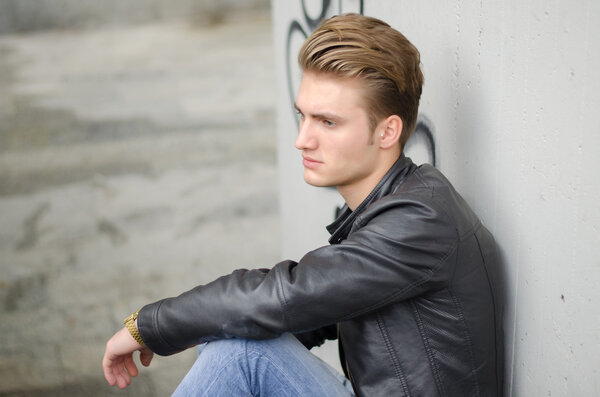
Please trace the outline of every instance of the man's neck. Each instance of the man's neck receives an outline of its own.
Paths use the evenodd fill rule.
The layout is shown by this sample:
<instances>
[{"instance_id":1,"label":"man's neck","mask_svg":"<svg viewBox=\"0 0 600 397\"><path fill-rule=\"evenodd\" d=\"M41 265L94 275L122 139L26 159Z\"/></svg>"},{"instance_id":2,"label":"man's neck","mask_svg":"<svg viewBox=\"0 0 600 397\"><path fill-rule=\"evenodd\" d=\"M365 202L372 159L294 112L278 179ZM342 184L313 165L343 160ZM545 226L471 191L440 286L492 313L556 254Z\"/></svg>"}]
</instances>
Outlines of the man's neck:
<instances>
[{"instance_id":1,"label":"man's neck","mask_svg":"<svg viewBox=\"0 0 600 397\"><path fill-rule=\"evenodd\" d=\"M357 184L336 187L341 196L343 197L350 210L354 211L367 197L395 163L399 157L395 158L390 158L380 164L382 165L376 169L376 170Z\"/></svg>"}]
</instances>

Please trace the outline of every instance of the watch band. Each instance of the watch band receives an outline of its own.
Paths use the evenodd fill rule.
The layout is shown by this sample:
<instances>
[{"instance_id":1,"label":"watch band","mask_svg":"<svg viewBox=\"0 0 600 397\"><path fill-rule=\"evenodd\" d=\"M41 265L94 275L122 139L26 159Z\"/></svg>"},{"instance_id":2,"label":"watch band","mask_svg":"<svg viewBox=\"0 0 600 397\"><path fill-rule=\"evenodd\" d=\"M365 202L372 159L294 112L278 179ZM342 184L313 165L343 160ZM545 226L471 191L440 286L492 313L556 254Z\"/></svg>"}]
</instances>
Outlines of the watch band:
<instances>
[{"instance_id":1,"label":"watch band","mask_svg":"<svg viewBox=\"0 0 600 397\"><path fill-rule=\"evenodd\" d=\"M126 318L123 320L125 326L128 330L133 338L142 346L146 346L145 345L137 328L135 324L136 319L137 321L138 315L140 310L137 310L137 311Z\"/></svg>"}]
</instances>

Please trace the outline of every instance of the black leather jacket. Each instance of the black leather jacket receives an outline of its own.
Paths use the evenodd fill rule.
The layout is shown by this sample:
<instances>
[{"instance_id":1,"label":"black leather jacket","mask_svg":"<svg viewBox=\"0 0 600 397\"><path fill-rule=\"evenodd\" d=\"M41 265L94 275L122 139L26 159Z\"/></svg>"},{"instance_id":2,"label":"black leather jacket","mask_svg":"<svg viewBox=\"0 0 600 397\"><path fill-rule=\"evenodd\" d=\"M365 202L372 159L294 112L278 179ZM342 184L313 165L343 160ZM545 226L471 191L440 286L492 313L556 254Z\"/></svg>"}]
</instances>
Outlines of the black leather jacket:
<instances>
[{"instance_id":1,"label":"black leather jacket","mask_svg":"<svg viewBox=\"0 0 600 397\"><path fill-rule=\"evenodd\" d=\"M502 303L497 255L493 238L465 202L440 172L428 165L418 167L402 155L372 192L355 211L344 209L339 217L328 229L332 234L329 245L307 253L299 262L284 261L270 269L238 270L209 284L197 287L177 297L158 301L141 309L138 320L139 331L146 345L155 353L168 355L205 341L232 337L262 339L276 337L285 332L292 332L308 348L321 344L326 339L338 338L343 364L359 396L501 396L503 379Z\"/></svg>"}]
</instances>

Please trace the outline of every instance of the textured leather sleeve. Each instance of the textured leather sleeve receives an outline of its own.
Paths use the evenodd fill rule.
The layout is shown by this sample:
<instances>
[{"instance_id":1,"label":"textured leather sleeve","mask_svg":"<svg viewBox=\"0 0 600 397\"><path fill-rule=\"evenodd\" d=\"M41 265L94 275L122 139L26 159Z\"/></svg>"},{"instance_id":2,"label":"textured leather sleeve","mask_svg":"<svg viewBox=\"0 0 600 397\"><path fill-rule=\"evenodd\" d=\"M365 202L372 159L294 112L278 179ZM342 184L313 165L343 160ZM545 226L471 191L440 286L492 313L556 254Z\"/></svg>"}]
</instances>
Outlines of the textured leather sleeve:
<instances>
[{"instance_id":1,"label":"textured leather sleeve","mask_svg":"<svg viewBox=\"0 0 600 397\"><path fill-rule=\"evenodd\" d=\"M355 221L356 225L342 243L323 247L308 253L299 262L282 261L271 269L238 270L209 284L197 287L177 297L165 299L146 306L139 312L138 323L139 331L146 345L157 354L168 355L205 341L228 338L266 339L276 337L285 332L300 334L371 312L391 303L418 295L429 289L443 287L454 269L447 259L456 247L457 234L442 206L427 199L428 191L424 191L421 196L382 199L375 203Z\"/></svg>"}]
</instances>

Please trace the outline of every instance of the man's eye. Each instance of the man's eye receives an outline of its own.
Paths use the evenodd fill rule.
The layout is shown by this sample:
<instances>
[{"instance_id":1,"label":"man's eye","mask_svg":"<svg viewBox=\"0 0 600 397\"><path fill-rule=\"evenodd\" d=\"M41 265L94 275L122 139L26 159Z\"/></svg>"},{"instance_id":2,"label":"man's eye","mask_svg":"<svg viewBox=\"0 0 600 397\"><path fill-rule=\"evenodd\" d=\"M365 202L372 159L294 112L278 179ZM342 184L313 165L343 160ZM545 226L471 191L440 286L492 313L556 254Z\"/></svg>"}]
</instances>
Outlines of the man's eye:
<instances>
[{"instance_id":1,"label":"man's eye","mask_svg":"<svg viewBox=\"0 0 600 397\"><path fill-rule=\"evenodd\" d=\"M323 120L323 123L328 127L333 127L337 124L335 122L328 120Z\"/></svg>"}]
</instances>

